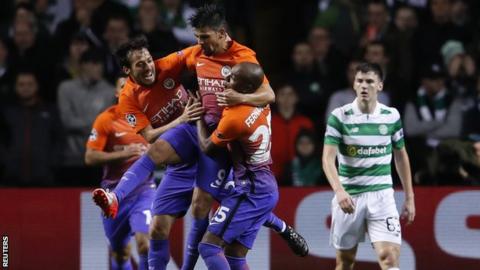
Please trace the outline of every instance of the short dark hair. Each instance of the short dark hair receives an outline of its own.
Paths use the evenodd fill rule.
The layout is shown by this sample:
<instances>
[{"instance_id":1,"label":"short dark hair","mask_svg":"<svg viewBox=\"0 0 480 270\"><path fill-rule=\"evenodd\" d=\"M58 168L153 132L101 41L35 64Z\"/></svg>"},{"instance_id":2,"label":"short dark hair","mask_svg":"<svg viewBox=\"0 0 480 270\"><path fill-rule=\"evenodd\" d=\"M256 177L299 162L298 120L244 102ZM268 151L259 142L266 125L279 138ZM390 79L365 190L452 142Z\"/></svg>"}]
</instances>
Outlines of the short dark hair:
<instances>
[{"instance_id":1,"label":"short dark hair","mask_svg":"<svg viewBox=\"0 0 480 270\"><path fill-rule=\"evenodd\" d=\"M360 72L363 73L373 72L374 73L379 77L380 81L382 81L384 80L384 76L383 72L379 64L374 63L362 62L364 63L360 63L356 68L356 73Z\"/></svg>"},{"instance_id":2,"label":"short dark hair","mask_svg":"<svg viewBox=\"0 0 480 270\"><path fill-rule=\"evenodd\" d=\"M139 36L132 39L128 42L120 46L115 53L118 62L121 67L130 67L131 64L129 58L129 54L133 51L145 49L148 49L149 45L147 40L146 37L142 35L143 36Z\"/></svg>"},{"instance_id":3,"label":"short dark hair","mask_svg":"<svg viewBox=\"0 0 480 270\"><path fill-rule=\"evenodd\" d=\"M226 26L225 12L223 8L215 4L210 4L202 6L198 9L196 13L189 18L190 24L191 22L192 27L197 28L201 28L208 27L217 30L222 27Z\"/></svg>"},{"instance_id":4,"label":"short dark hair","mask_svg":"<svg viewBox=\"0 0 480 270\"><path fill-rule=\"evenodd\" d=\"M37 83L38 85L39 79L38 81L38 76L34 69L33 69L30 67L21 67L17 72L15 77L15 81L17 81L20 76L28 75L33 77Z\"/></svg>"},{"instance_id":5,"label":"short dark hair","mask_svg":"<svg viewBox=\"0 0 480 270\"><path fill-rule=\"evenodd\" d=\"M263 70L260 65L256 64L257 63L246 62L242 62L238 64L237 65L241 68L242 72L238 74L239 78L242 82L242 87L245 89L241 89L250 93L253 92L259 88L263 83L263 82L265 75Z\"/></svg>"}]
</instances>

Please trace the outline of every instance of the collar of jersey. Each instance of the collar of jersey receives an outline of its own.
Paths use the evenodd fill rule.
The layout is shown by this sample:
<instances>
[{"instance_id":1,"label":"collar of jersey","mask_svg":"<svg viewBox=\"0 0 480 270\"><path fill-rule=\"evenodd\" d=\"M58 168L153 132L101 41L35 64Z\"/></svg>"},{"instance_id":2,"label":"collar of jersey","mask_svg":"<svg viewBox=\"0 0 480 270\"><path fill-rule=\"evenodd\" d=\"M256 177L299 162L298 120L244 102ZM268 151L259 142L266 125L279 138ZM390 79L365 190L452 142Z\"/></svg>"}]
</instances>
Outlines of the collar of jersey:
<instances>
[{"instance_id":1,"label":"collar of jersey","mask_svg":"<svg viewBox=\"0 0 480 270\"><path fill-rule=\"evenodd\" d=\"M355 98L355 100L350 104L352 104L352 108L354 115L362 115L365 113L361 112L361 111L358 105L357 98ZM377 101L375 108L372 114L369 115L379 115L380 113L380 108L381 106L379 102Z\"/></svg>"}]
</instances>

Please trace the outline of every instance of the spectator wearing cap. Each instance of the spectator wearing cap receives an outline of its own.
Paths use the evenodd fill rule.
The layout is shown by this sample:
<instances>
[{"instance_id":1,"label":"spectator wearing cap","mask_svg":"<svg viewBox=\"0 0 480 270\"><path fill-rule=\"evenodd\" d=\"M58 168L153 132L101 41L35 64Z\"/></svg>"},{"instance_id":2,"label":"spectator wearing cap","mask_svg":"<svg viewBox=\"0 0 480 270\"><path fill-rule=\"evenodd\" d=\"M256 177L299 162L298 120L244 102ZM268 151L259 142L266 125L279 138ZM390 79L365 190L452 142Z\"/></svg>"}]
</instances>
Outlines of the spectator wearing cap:
<instances>
[{"instance_id":1,"label":"spectator wearing cap","mask_svg":"<svg viewBox=\"0 0 480 270\"><path fill-rule=\"evenodd\" d=\"M63 166L68 170L78 172L81 176L83 171L84 161L85 143L88 137L92 123L97 115L106 108L114 103L115 88L103 78L103 69L102 54L92 49L83 53L80 59L80 73L77 78L65 81L60 84L58 90L58 105L60 112L60 116L66 132L66 143L63 154ZM66 175L71 178L70 173Z\"/></svg>"},{"instance_id":2,"label":"spectator wearing cap","mask_svg":"<svg viewBox=\"0 0 480 270\"><path fill-rule=\"evenodd\" d=\"M441 49L442 54L445 67L447 68L448 76L450 79L450 85L452 89L457 94L462 95L471 94L475 88L475 79L476 67L474 59L470 55L465 52L463 44L459 41L454 40L450 40L445 42Z\"/></svg>"},{"instance_id":3,"label":"spectator wearing cap","mask_svg":"<svg viewBox=\"0 0 480 270\"><path fill-rule=\"evenodd\" d=\"M446 76L443 69L443 65L439 63L434 63L427 66L422 73L421 84L414 99L408 102L405 107L404 122L405 135L408 142L407 146L411 147L416 154L412 156L414 169L425 168L425 157L429 156L442 139L459 138L462 122L462 101L458 98L454 96L446 86L445 82Z\"/></svg>"}]
</instances>

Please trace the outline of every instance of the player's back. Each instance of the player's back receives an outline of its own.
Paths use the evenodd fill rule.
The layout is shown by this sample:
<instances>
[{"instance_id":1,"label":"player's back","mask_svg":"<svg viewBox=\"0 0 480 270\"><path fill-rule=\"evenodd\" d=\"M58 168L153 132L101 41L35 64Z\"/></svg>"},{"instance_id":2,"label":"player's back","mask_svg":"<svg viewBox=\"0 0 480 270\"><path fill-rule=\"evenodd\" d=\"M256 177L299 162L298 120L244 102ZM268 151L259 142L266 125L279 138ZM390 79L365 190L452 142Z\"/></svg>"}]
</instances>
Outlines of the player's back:
<instances>
[{"instance_id":1,"label":"player's back","mask_svg":"<svg viewBox=\"0 0 480 270\"><path fill-rule=\"evenodd\" d=\"M271 144L271 132L270 121L271 115L269 107L255 107L247 105L239 105L237 106L229 107L224 110L219 127L228 127L236 133L236 139L230 142L229 147L234 165L234 173L237 184L246 185L248 181L255 180L255 192L266 192L278 189L276 181L270 168L271 160L270 152Z\"/></svg>"},{"instance_id":2,"label":"player's back","mask_svg":"<svg viewBox=\"0 0 480 270\"><path fill-rule=\"evenodd\" d=\"M130 144L141 144L146 147L148 144L142 136L136 133L134 129L129 125L125 119L118 114L118 106L115 105L108 108L97 117L95 121L87 144L87 148L99 151L111 152L123 150L123 148ZM124 173L139 157L133 157L129 159L119 162L113 162L103 166L102 187L111 189L115 187ZM146 184L150 186L153 182L151 181Z\"/></svg>"}]
</instances>

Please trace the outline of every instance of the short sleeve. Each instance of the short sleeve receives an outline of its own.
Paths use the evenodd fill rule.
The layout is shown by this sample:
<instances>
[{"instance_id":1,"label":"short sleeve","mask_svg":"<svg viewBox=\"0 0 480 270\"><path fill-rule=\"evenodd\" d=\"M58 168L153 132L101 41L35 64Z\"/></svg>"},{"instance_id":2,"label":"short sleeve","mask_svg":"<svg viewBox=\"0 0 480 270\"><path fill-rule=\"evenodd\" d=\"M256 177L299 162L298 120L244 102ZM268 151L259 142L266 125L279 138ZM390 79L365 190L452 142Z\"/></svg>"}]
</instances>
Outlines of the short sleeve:
<instances>
[{"instance_id":1,"label":"short sleeve","mask_svg":"<svg viewBox=\"0 0 480 270\"><path fill-rule=\"evenodd\" d=\"M159 59L155 61L155 66L157 70L168 70L175 71L179 73L185 68L191 70L195 70L195 52L199 50L198 45L194 45L196 46L191 46L179 51L170 54L165 57Z\"/></svg>"},{"instance_id":2,"label":"short sleeve","mask_svg":"<svg viewBox=\"0 0 480 270\"><path fill-rule=\"evenodd\" d=\"M86 146L88 149L92 149L100 151L104 150L108 139L109 133L107 125L109 121L100 115L99 115L94 122L93 126L90 133Z\"/></svg>"},{"instance_id":3,"label":"short sleeve","mask_svg":"<svg viewBox=\"0 0 480 270\"><path fill-rule=\"evenodd\" d=\"M120 94L118 108L118 112L123 119L125 119L130 126L138 133L150 124L150 122L146 115L142 111L139 107L133 95L125 93L125 90Z\"/></svg>"},{"instance_id":4,"label":"short sleeve","mask_svg":"<svg viewBox=\"0 0 480 270\"><path fill-rule=\"evenodd\" d=\"M260 65L256 57L256 55L253 51L249 50L247 54L247 52L240 54L239 60L238 63L244 62L248 62ZM267 79L266 75L264 75L263 84L268 83L269 83L268 79Z\"/></svg>"},{"instance_id":5,"label":"short sleeve","mask_svg":"<svg viewBox=\"0 0 480 270\"><path fill-rule=\"evenodd\" d=\"M324 139L324 144L333 145L339 145L342 139L341 131L342 129L342 125L340 121L334 113L332 112L329 117L327 121L327 125L325 134Z\"/></svg>"},{"instance_id":6,"label":"short sleeve","mask_svg":"<svg viewBox=\"0 0 480 270\"><path fill-rule=\"evenodd\" d=\"M399 114L396 110L395 113L397 120L394 122L392 130L392 136L391 138L393 147L396 149L402 149L405 145L403 127L401 119Z\"/></svg>"},{"instance_id":7,"label":"short sleeve","mask_svg":"<svg viewBox=\"0 0 480 270\"><path fill-rule=\"evenodd\" d=\"M242 122L239 120L238 116L236 117L231 113L224 111L224 114L221 119L218 125L216 131L215 129L210 138L215 145L224 147L230 142L235 140L240 137L241 133L241 126ZM224 109L227 110L229 109Z\"/></svg>"}]
</instances>

